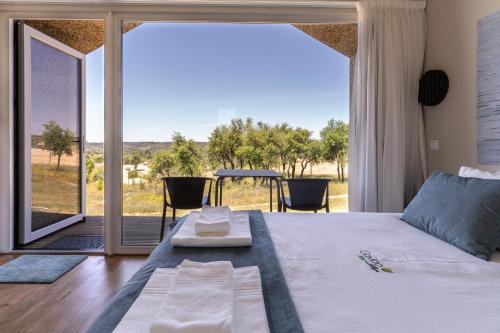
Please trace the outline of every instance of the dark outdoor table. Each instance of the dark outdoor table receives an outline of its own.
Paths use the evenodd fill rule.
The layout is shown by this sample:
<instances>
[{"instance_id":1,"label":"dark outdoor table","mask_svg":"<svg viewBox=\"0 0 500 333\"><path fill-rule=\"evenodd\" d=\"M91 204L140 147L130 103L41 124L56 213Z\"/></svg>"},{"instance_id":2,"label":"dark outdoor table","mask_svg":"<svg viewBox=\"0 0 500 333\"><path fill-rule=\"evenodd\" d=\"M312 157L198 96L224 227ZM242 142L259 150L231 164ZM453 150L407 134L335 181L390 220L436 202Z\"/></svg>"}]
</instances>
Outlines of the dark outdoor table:
<instances>
[{"instance_id":1,"label":"dark outdoor table","mask_svg":"<svg viewBox=\"0 0 500 333\"><path fill-rule=\"evenodd\" d=\"M277 186L278 211L281 212L281 202L279 180L281 174L275 171L271 170L262 170L240 169L220 169L214 174L217 178L215 186L215 205L217 206L222 205L222 194L223 182L224 178L238 178L236 177L246 178L250 177L251 178L257 177L258 178L265 178L269 179L270 191L270 210L272 213L273 193L272 186L272 182L275 181Z\"/></svg>"}]
</instances>

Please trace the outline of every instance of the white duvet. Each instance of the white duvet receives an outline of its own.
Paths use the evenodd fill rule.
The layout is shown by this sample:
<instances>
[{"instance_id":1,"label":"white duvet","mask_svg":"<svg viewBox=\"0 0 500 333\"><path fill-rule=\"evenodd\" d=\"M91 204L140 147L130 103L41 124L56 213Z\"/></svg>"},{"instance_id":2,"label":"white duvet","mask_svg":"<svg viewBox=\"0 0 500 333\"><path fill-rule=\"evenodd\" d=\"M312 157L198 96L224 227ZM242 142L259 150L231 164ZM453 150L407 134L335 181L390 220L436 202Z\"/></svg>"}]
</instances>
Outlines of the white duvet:
<instances>
[{"instance_id":1,"label":"white duvet","mask_svg":"<svg viewBox=\"0 0 500 333\"><path fill-rule=\"evenodd\" d=\"M327 332L395 332L399 333L414 332L483 332L500 332L500 264L495 262L485 262L402 222L396 214L347 213L343 214L311 214L265 213L265 217L287 282L301 321L306 332L316 333ZM360 250L368 250L385 265L391 268L395 273L375 272L357 257Z\"/></svg>"}]
</instances>

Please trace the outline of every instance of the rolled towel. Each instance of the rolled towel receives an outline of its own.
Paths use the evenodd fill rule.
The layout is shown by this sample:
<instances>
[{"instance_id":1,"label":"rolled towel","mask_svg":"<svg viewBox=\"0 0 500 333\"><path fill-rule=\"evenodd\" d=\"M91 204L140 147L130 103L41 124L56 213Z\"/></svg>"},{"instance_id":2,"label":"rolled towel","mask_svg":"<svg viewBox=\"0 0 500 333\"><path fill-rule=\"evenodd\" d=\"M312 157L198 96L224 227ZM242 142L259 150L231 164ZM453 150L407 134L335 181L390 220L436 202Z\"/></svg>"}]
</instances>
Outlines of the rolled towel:
<instances>
[{"instance_id":1,"label":"rolled towel","mask_svg":"<svg viewBox=\"0 0 500 333\"><path fill-rule=\"evenodd\" d=\"M222 261L206 263L200 263L184 260L178 269L169 291L156 315L150 328L150 333L233 333L233 312L234 292L233 269L231 262Z\"/></svg>"},{"instance_id":2,"label":"rolled towel","mask_svg":"<svg viewBox=\"0 0 500 333\"><path fill-rule=\"evenodd\" d=\"M215 233L230 232L230 223L231 211L228 206L213 207L207 206L203 206L198 218L194 225L196 234L211 233Z\"/></svg>"}]
</instances>

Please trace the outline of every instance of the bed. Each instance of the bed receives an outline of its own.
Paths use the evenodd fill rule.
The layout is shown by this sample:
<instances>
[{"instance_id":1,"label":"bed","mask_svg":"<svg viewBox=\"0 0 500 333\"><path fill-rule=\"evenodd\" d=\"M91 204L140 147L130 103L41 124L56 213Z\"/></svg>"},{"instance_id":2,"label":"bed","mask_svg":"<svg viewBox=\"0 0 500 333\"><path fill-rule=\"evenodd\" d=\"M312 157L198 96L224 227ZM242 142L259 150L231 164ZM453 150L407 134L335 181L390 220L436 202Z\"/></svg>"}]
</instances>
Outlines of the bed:
<instances>
[{"instance_id":1,"label":"bed","mask_svg":"<svg viewBox=\"0 0 500 333\"><path fill-rule=\"evenodd\" d=\"M265 215L285 277L305 332L500 332L500 254L496 253L492 261L487 262L466 253L401 221L398 214L356 213L328 214L278 214ZM368 250L392 269L395 273L377 273L369 269L355 256L361 249Z\"/></svg>"},{"instance_id":2,"label":"bed","mask_svg":"<svg viewBox=\"0 0 500 333\"><path fill-rule=\"evenodd\" d=\"M500 332L500 256L498 251L488 263L401 221L398 214L360 213L317 214L289 213L264 213L264 218L273 242L277 256L297 312L305 332L486 332ZM358 257L361 250L368 251L394 272L376 272ZM133 288L143 276L136 274L124 288ZM120 298L120 292L114 299L115 304L119 304ZM128 309L122 309L119 315L124 316ZM99 320L107 320L101 316Z\"/></svg>"}]
</instances>

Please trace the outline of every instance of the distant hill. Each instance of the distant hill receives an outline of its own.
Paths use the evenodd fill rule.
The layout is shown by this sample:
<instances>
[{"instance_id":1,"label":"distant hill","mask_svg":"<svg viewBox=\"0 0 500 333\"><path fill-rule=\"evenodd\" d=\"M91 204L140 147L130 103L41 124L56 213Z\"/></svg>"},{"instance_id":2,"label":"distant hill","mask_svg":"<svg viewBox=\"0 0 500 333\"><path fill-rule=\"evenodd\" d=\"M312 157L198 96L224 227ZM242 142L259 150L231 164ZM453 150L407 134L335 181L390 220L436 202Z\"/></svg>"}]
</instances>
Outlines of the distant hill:
<instances>
[{"instance_id":1,"label":"distant hill","mask_svg":"<svg viewBox=\"0 0 500 333\"><path fill-rule=\"evenodd\" d=\"M130 154L136 152L144 152L148 151L152 154L158 151L163 150L167 150L172 144L172 142L123 142L123 150L124 154ZM103 143L87 142L86 147L87 152L92 153L103 153ZM208 142L196 142L200 149L204 149L208 144Z\"/></svg>"}]
</instances>

